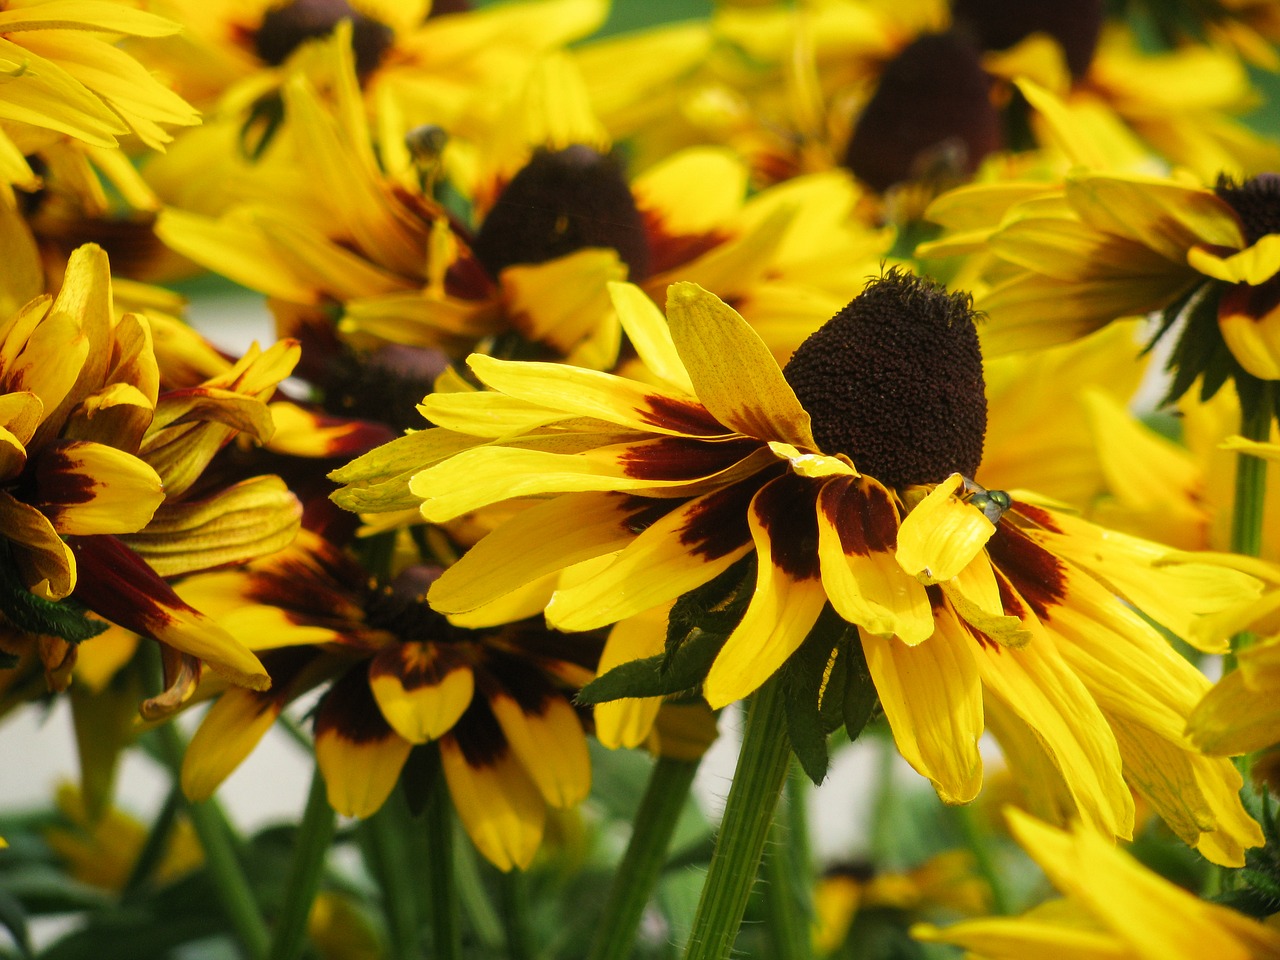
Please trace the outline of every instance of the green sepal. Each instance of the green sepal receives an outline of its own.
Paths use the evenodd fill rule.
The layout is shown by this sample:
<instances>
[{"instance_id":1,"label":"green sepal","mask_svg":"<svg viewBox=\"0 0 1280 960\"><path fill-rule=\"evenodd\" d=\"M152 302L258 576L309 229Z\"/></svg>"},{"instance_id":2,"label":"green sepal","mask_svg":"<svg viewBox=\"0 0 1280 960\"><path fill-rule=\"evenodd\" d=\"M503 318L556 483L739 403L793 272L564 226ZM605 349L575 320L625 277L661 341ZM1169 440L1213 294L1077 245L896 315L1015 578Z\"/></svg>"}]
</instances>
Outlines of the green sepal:
<instances>
[{"instance_id":1,"label":"green sepal","mask_svg":"<svg viewBox=\"0 0 1280 960\"><path fill-rule=\"evenodd\" d=\"M754 565L750 557L737 563L706 584L678 599L669 616L665 651L661 654L621 664L584 686L577 695L577 703L591 705L629 697L673 696L699 690L712 663L741 617L750 595L750 584L754 583Z\"/></svg>"},{"instance_id":2,"label":"green sepal","mask_svg":"<svg viewBox=\"0 0 1280 960\"><path fill-rule=\"evenodd\" d=\"M844 690L843 713L845 728L850 741L856 740L863 730L877 715L880 709L878 694L866 662L860 639L854 634L847 645L849 655L847 659L848 674Z\"/></svg>"},{"instance_id":3,"label":"green sepal","mask_svg":"<svg viewBox=\"0 0 1280 960\"><path fill-rule=\"evenodd\" d=\"M109 623L86 616L86 607L70 598L59 601L49 601L32 594L21 581L7 549L0 553L0 612L17 628L30 634L56 636L70 643L78 643L98 635L108 629Z\"/></svg>"},{"instance_id":4,"label":"green sepal","mask_svg":"<svg viewBox=\"0 0 1280 960\"><path fill-rule=\"evenodd\" d=\"M832 702L842 705L844 697L842 678L848 675L847 666L842 666L839 677L835 667L847 659L849 624L828 604L803 642L787 661L782 670L783 694L788 734L793 751L807 776L817 785L825 778L829 764L828 735L843 722L842 709L838 706L832 711Z\"/></svg>"}]
</instances>

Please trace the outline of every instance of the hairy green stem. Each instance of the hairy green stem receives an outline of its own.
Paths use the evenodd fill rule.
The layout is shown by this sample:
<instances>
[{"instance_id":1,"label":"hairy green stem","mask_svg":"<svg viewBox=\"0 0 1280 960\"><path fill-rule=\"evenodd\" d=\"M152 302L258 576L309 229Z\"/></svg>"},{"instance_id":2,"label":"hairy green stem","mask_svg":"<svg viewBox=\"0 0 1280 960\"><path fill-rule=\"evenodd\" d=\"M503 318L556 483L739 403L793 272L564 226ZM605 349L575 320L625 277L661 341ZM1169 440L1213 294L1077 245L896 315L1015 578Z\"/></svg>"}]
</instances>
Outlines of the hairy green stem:
<instances>
[{"instance_id":1,"label":"hairy green stem","mask_svg":"<svg viewBox=\"0 0 1280 960\"><path fill-rule=\"evenodd\" d=\"M462 954L462 935L460 923L459 896L455 865L452 799L442 772L437 771L425 812L426 823L428 888L430 895L432 941L436 960L459 960Z\"/></svg>"},{"instance_id":2,"label":"hairy green stem","mask_svg":"<svg viewBox=\"0 0 1280 960\"><path fill-rule=\"evenodd\" d=\"M397 789L377 813L363 821L360 828L361 849L368 867L380 888L390 943L391 960L417 960L421 953L419 941L420 918L414 893L418 879L410 868L402 838L412 828L403 797Z\"/></svg>"},{"instance_id":3,"label":"hairy green stem","mask_svg":"<svg viewBox=\"0 0 1280 960\"><path fill-rule=\"evenodd\" d=\"M783 808L773 823L763 864L764 898L769 934L773 947L772 955L782 960L809 960L812 956L811 930L812 920L811 879L803 810L805 781L797 777L798 765L793 762L787 782Z\"/></svg>"},{"instance_id":4,"label":"hairy green stem","mask_svg":"<svg viewBox=\"0 0 1280 960\"><path fill-rule=\"evenodd\" d=\"M606 904L589 955L590 960L624 960L633 953L635 935L650 897L665 865L669 843L686 802L699 762L660 757L655 763L633 824L632 833L626 852L616 871Z\"/></svg>"},{"instance_id":5,"label":"hairy green stem","mask_svg":"<svg viewBox=\"0 0 1280 960\"><path fill-rule=\"evenodd\" d=\"M314 771L306 804L297 837L294 859L291 865L282 911L268 960L296 960L303 952L311 909L318 891L327 856L335 831L335 814L328 802L324 781L318 766Z\"/></svg>"},{"instance_id":6,"label":"hairy green stem","mask_svg":"<svg viewBox=\"0 0 1280 960\"><path fill-rule=\"evenodd\" d=\"M787 772L790 755L781 681L773 676L753 697L749 706L742 748L686 950L684 960L726 960L730 954L751 892Z\"/></svg>"}]
</instances>

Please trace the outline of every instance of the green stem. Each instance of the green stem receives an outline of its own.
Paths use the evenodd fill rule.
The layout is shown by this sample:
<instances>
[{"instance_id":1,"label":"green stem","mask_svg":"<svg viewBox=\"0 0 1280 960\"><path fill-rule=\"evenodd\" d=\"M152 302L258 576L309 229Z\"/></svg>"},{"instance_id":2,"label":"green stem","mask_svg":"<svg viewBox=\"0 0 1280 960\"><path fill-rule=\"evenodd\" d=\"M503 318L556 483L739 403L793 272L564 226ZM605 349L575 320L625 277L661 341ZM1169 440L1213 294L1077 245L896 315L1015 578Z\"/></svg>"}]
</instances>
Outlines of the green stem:
<instances>
[{"instance_id":1,"label":"green stem","mask_svg":"<svg viewBox=\"0 0 1280 960\"><path fill-rule=\"evenodd\" d=\"M879 739L879 751L876 781L877 792L871 812L870 839L873 863L880 864L896 858L893 828L893 815L896 798L894 775L897 754L896 745L892 737L885 732Z\"/></svg>"},{"instance_id":2,"label":"green stem","mask_svg":"<svg viewBox=\"0 0 1280 960\"><path fill-rule=\"evenodd\" d=\"M496 955L502 948L504 941L501 921L494 907L480 870L479 860L474 848L460 826L455 824L454 833L455 875L461 907L479 946L489 955Z\"/></svg>"},{"instance_id":3,"label":"green stem","mask_svg":"<svg viewBox=\"0 0 1280 960\"><path fill-rule=\"evenodd\" d=\"M764 898L769 936L773 946L772 955L782 960L808 960L812 956L811 931L812 914L807 850L803 846L803 836L798 841L793 829L798 818L793 809L798 801L803 804L803 794L798 794L796 773L797 765L793 763L791 775L788 779L784 809L774 821L770 832L769 847L763 862Z\"/></svg>"},{"instance_id":4,"label":"green stem","mask_svg":"<svg viewBox=\"0 0 1280 960\"><path fill-rule=\"evenodd\" d=\"M505 930L508 960L532 960L533 954L529 917L528 877L518 868L502 874L500 882L503 920Z\"/></svg>"},{"instance_id":5,"label":"green stem","mask_svg":"<svg viewBox=\"0 0 1280 960\"><path fill-rule=\"evenodd\" d=\"M204 852L208 871L213 881L218 898L235 933L246 953L254 960L266 957L270 940L268 928L262 916L237 856L228 823L216 801L187 802L187 813ZM180 774L185 745L175 725L171 722L160 725L156 731L162 755L176 782Z\"/></svg>"},{"instance_id":6,"label":"green stem","mask_svg":"<svg viewBox=\"0 0 1280 960\"><path fill-rule=\"evenodd\" d=\"M411 828L400 792L395 790L379 811L362 822L360 831L363 854L369 869L380 888L390 941L390 956L395 960L415 960L419 955L419 919L414 892L417 880L410 869L401 839Z\"/></svg>"},{"instance_id":7,"label":"green stem","mask_svg":"<svg viewBox=\"0 0 1280 960\"><path fill-rule=\"evenodd\" d=\"M633 824L632 833L626 852L617 869L589 956L589 960L624 960L633 953L635 936L646 906L666 861L668 846L686 802L699 762L660 757L655 763Z\"/></svg>"},{"instance_id":8,"label":"green stem","mask_svg":"<svg viewBox=\"0 0 1280 960\"><path fill-rule=\"evenodd\" d=\"M291 867L280 919L271 948L268 960L296 960L302 953L305 944L308 920L320 883L326 859L335 832L335 814L328 802L324 781L318 767L313 774L305 809L298 833L296 851Z\"/></svg>"},{"instance_id":9,"label":"green stem","mask_svg":"<svg viewBox=\"0 0 1280 960\"><path fill-rule=\"evenodd\" d=\"M439 960L460 960L462 949L458 885L455 880L455 867L452 801L443 773L437 771L425 812L428 852L426 863L430 896L432 938L434 947L433 956Z\"/></svg>"},{"instance_id":10,"label":"green stem","mask_svg":"<svg viewBox=\"0 0 1280 960\"><path fill-rule=\"evenodd\" d=\"M788 768L791 748L785 735L786 721L781 682L774 676L751 698L742 748L685 954L685 960L724 960L730 955L757 873L763 851Z\"/></svg>"},{"instance_id":11,"label":"green stem","mask_svg":"<svg viewBox=\"0 0 1280 960\"><path fill-rule=\"evenodd\" d=\"M168 847L179 812L182 808L183 800L180 785L175 781L160 810L135 861L122 892L123 897L128 898L143 888L163 858Z\"/></svg>"},{"instance_id":12,"label":"green stem","mask_svg":"<svg viewBox=\"0 0 1280 960\"><path fill-rule=\"evenodd\" d=\"M1266 460L1243 453L1237 453L1235 493L1231 532L1231 550L1239 554L1256 557L1261 554L1266 495ZM1246 439L1263 442L1269 440L1273 410L1270 385L1263 385L1264 399L1255 405L1252 411L1241 416L1241 433ZM1232 638L1232 654L1223 665L1225 670L1234 669L1234 654L1253 642L1253 633L1243 632Z\"/></svg>"},{"instance_id":13,"label":"green stem","mask_svg":"<svg viewBox=\"0 0 1280 960\"><path fill-rule=\"evenodd\" d=\"M974 857L978 872L986 882L991 892L993 912L1000 915L1009 915L1013 913L1012 901L992 852L990 834L979 825L973 805L965 805L955 808L965 839L967 847Z\"/></svg>"}]
</instances>

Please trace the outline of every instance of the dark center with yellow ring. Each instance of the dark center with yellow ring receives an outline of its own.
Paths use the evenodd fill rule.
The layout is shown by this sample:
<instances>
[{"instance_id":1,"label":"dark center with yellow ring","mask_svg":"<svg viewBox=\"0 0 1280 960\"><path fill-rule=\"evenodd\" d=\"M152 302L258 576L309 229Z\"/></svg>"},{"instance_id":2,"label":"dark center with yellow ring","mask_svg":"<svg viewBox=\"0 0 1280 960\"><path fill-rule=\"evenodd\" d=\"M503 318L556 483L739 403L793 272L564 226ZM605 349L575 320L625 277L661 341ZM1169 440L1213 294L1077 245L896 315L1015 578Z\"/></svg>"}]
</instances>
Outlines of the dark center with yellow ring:
<instances>
[{"instance_id":1,"label":"dark center with yellow ring","mask_svg":"<svg viewBox=\"0 0 1280 960\"><path fill-rule=\"evenodd\" d=\"M859 470L892 487L939 482L955 472L974 477L982 457L987 415L982 361L971 297L964 292L950 293L934 282L894 268L866 285L864 291L805 341L784 368L784 376L811 417L814 436L822 453L845 453Z\"/></svg>"},{"instance_id":2,"label":"dark center with yellow ring","mask_svg":"<svg viewBox=\"0 0 1280 960\"><path fill-rule=\"evenodd\" d=\"M267 10L253 37L255 51L262 60L274 66L280 65L304 42L330 35L341 21L352 21L352 44L357 75L363 77L375 69L395 37L391 28L377 20L354 10L346 0L294 0Z\"/></svg>"},{"instance_id":3,"label":"dark center with yellow ring","mask_svg":"<svg viewBox=\"0 0 1280 960\"><path fill-rule=\"evenodd\" d=\"M1267 173L1250 178L1239 184L1226 175L1220 175L1214 190L1215 194L1230 206L1240 219L1246 244L1251 246L1267 234L1280 233L1280 174Z\"/></svg>"}]
</instances>

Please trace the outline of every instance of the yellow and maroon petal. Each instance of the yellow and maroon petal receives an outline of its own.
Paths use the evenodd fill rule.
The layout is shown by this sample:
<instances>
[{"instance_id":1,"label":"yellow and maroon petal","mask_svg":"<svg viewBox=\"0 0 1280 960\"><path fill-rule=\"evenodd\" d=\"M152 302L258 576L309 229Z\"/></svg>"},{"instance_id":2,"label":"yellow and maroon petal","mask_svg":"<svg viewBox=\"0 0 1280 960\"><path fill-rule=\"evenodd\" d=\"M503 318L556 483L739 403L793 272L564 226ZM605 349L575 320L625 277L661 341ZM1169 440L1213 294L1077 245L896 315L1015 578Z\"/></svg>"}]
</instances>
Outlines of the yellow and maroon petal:
<instances>
[{"instance_id":1,"label":"yellow and maroon petal","mask_svg":"<svg viewBox=\"0 0 1280 960\"><path fill-rule=\"evenodd\" d=\"M114 622L155 639L203 661L236 684L264 690L271 682L257 656L214 621L190 606L136 554L112 535L73 538L70 544L79 569L74 595L97 613Z\"/></svg>"},{"instance_id":2,"label":"yellow and maroon petal","mask_svg":"<svg viewBox=\"0 0 1280 960\"><path fill-rule=\"evenodd\" d=\"M33 593L44 599L59 600L68 595L77 584L77 567L73 552L61 538L43 513L28 505L19 501L6 491L0 489L0 530L14 549L14 558L25 586Z\"/></svg>"},{"instance_id":3,"label":"yellow and maroon petal","mask_svg":"<svg viewBox=\"0 0 1280 960\"><path fill-rule=\"evenodd\" d=\"M933 615L924 587L898 564L894 556L898 536L899 514L890 492L872 477L834 477L823 484L817 502L819 555L823 585L835 610L845 619L878 636L896 635L907 644L920 643L934 631Z\"/></svg>"},{"instance_id":4,"label":"yellow and maroon petal","mask_svg":"<svg viewBox=\"0 0 1280 960\"><path fill-rule=\"evenodd\" d=\"M775 460L773 454L754 440L743 438L712 443L681 437L665 437L604 445L578 453L563 453L511 446L483 446L464 450L446 461L413 476L409 490L424 499L421 509L424 519L439 523L487 505L516 497L562 493L611 490L663 497L693 496L732 484L761 470Z\"/></svg>"},{"instance_id":5,"label":"yellow and maroon petal","mask_svg":"<svg viewBox=\"0 0 1280 960\"><path fill-rule=\"evenodd\" d=\"M384 718L369 688L367 668L359 663L334 683L318 705L315 723L315 750L317 763L325 780L329 804L342 816L369 817L380 808L395 787L412 745L393 730Z\"/></svg>"},{"instance_id":6,"label":"yellow and maroon petal","mask_svg":"<svg viewBox=\"0 0 1280 960\"><path fill-rule=\"evenodd\" d=\"M560 496L520 512L477 543L431 585L429 596L432 607L448 615L468 612L493 601L519 587L584 560L618 551L635 538L637 529L642 529L671 507L671 501L659 501L608 492L587 492Z\"/></svg>"},{"instance_id":7,"label":"yellow and maroon petal","mask_svg":"<svg viewBox=\"0 0 1280 960\"><path fill-rule=\"evenodd\" d=\"M144 527L165 498L164 487L158 474L144 461L120 449L89 441L60 440L44 445L28 465L28 476L34 481L35 495L32 505L43 512L61 535L78 535L131 533Z\"/></svg>"},{"instance_id":8,"label":"yellow and maroon petal","mask_svg":"<svg viewBox=\"0 0 1280 960\"><path fill-rule=\"evenodd\" d=\"M286 455L319 458L341 457L345 459L353 458L395 438L386 425L370 421L332 416L308 410L296 404L285 401L276 401L268 405L275 430L266 446L270 451Z\"/></svg>"},{"instance_id":9,"label":"yellow and maroon petal","mask_svg":"<svg viewBox=\"0 0 1280 960\"><path fill-rule=\"evenodd\" d=\"M732 434L733 427L724 425L699 402L660 387L629 380L609 374L555 363L508 361L473 353L467 363L479 379L491 388L514 398L572 415L594 418L632 430L683 437L718 437Z\"/></svg>"},{"instance_id":10,"label":"yellow and maroon petal","mask_svg":"<svg viewBox=\"0 0 1280 960\"><path fill-rule=\"evenodd\" d=\"M408 641L385 645L369 663L369 685L386 721L404 739L415 744L438 738L452 728L470 704L474 691L474 675L470 665L460 651L449 644Z\"/></svg>"},{"instance_id":11,"label":"yellow and maroon petal","mask_svg":"<svg viewBox=\"0 0 1280 960\"><path fill-rule=\"evenodd\" d=\"M765 485L753 498L748 518L758 560L755 590L742 619L718 654L706 678L704 694L709 704L717 709L752 693L777 671L804 640L816 622L827 599L822 583L817 553L816 484L788 474Z\"/></svg>"},{"instance_id":12,"label":"yellow and maroon petal","mask_svg":"<svg viewBox=\"0 0 1280 960\"><path fill-rule=\"evenodd\" d=\"M1280 280L1273 280L1260 286L1236 285L1223 290L1219 304L1219 328L1230 351L1249 374L1264 380L1280 380ZM1280 239L1279 235L1267 239Z\"/></svg>"},{"instance_id":13,"label":"yellow and maroon petal","mask_svg":"<svg viewBox=\"0 0 1280 960\"><path fill-rule=\"evenodd\" d=\"M578 715L563 696L539 675L530 671L526 663L490 663L500 674L498 682L485 683L485 695L511 750L548 805L565 809L585 799L590 790L591 771L586 740Z\"/></svg>"},{"instance_id":14,"label":"yellow and maroon petal","mask_svg":"<svg viewBox=\"0 0 1280 960\"><path fill-rule=\"evenodd\" d=\"M952 612L944 606L937 608L933 635L912 647L893 637L881 637L859 630L867 664L900 753L916 770L931 781L944 803L967 803L975 797L982 785L983 771L978 745L984 727L982 689L969 637Z\"/></svg>"},{"instance_id":15,"label":"yellow and maroon petal","mask_svg":"<svg viewBox=\"0 0 1280 960\"><path fill-rule=\"evenodd\" d=\"M482 698L477 698L462 723L440 740L440 752L443 768L455 808L464 827L481 854L501 870L524 869L530 864L541 842L546 818L546 805L537 787L512 753L497 722Z\"/></svg>"},{"instance_id":16,"label":"yellow and maroon petal","mask_svg":"<svg viewBox=\"0 0 1280 960\"><path fill-rule=\"evenodd\" d=\"M673 600L711 580L749 552L752 542L746 514L758 483L746 480L671 508L668 501L649 501L654 506L633 518L641 531L608 566L583 582L559 588L546 608L548 623L561 630L580 631L605 626Z\"/></svg>"},{"instance_id":17,"label":"yellow and maroon petal","mask_svg":"<svg viewBox=\"0 0 1280 960\"><path fill-rule=\"evenodd\" d=\"M781 441L806 450L816 451L809 414L804 410L765 342L734 310L713 294L690 282L672 284L668 291L667 313L673 340L693 383L699 400L718 421L739 432L766 441Z\"/></svg>"}]
</instances>

